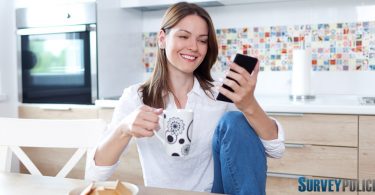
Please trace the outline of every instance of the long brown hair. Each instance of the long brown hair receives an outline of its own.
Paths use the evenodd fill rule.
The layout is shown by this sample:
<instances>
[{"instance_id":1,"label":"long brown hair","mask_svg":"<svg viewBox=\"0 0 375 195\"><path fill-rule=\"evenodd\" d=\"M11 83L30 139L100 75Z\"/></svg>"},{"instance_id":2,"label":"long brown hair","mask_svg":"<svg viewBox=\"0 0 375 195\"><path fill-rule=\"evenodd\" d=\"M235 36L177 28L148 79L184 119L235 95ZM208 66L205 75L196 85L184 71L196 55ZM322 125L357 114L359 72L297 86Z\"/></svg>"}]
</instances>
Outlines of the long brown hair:
<instances>
[{"instance_id":1,"label":"long brown hair","mask_svg":"<svg viewBox=\"0 0 375 195\"><path fill-rule=\"evenodd\" d=\"M208 33L208 47L206 56L202 62L193 73L199 82L201 87L210 98L208 92L213 93L211 89L213 85L211 82L213 81L210 71L218 56L218 48L215 31L211 18L207 12L207 11L195 4L185 2L181 2L175 4L168 8L162 19L161 29L166 33L185 17L191 15L197 15L206 21L209 30ZM166 95L170 88L168 84L168 78L167 58L164 50L159 47L157 51L157 60L153 71L149 79L145 83L140 86L139 90L142 94L142 100L145 105L157 108L165 108L164 95Z\"/></svg>"}]
</instances>

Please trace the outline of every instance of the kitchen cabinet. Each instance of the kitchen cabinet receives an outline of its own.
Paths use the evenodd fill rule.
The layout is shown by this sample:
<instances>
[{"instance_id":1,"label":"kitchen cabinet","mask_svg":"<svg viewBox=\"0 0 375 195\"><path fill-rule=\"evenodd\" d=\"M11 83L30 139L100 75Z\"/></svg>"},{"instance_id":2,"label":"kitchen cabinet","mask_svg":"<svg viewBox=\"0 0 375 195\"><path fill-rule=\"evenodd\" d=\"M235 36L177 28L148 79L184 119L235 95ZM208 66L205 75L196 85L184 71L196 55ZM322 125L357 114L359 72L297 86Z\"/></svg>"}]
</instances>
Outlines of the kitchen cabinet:
<instances>
[{"instance_id":1,"label":"kitchen cabinet","mask_svg":"<svg viewBox=\"0 0 375 195\"><path fill-rule=\"evenodd\" d=\"M375 179L375 123L375 116L360 116L359 119L359 179ZM358 194L362 195L369 194L367 195L374 194L373 192L361 192Z\"/></svg>"},{"instance_id":2,"label":"kitchen cabinet","mask_svg":"<svg viewBox=\"0 0 375 195\"><path fill-rule=\"evenodd\" d=\"M40 104L42 105L36 104L23 104L19 106L19 117L22 118L48 119L85 119L98 118L97 110L95 106L87 105L57 105Z\"/></svg>"},{"instance_id":3,"label":"kitchen cabinet","mask_svg":"<svg viewBox=\"0 0 375 195\"><path fill-rule=\"evenodd\" d=\"M314 145L337 146L358 147L358 129L357 131L358 123L358 115L341 115L319 114L286 114L272 115L271 116L277 119L282 125L285 130L286 136L286 143Z\"/></svg>"},{"instance_id":4,"label":"kitchen cabinet","mask_svg":"<svg viewBox=\"0 0 375 195\"><path fill-rule=\"evenodd\" d=\"M279 114L271 114L272 117L276 119L282 124L285 131L286 137L285 141L286 145L286 150L284 156L280 159L268 158L268 172L270 173L267 180L267 194L280 194L280 189L285 194L300 194L297 180L299 176L311 177L316 178L322 177L327 178L337 178L358 179L358 115L320 114L291 114L281 113ZM347 193L350 194L357 194L357 192Z\"/></svg>"},{"instance_id":5,"label":"kitchen cabinet","mask_svg":"<svg viewBox=\"0 0 375 195\"><path fill-rule=\"evenodd\" d=\"M168 8L171 5L177 2L176 0L165 0L161 1L149 0L121 0L121 7L124 8L134 8L139 9L145 11L159 10ZM187 2L194 3L204 7L220 6L231 5L245 4L260 3L281 2L290 1L292 0L184 0Z\"/></svg>"}]
</instances>

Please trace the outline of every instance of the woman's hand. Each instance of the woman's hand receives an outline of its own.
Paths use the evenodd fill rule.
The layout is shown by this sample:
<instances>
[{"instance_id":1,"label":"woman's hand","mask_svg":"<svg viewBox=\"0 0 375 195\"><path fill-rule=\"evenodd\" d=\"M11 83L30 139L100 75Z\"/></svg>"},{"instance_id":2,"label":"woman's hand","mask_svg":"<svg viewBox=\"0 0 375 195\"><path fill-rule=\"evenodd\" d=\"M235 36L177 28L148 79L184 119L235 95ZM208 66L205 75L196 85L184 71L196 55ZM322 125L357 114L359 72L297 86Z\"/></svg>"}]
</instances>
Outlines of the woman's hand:
<instances>
[{"instance_id":1,"label":"woman's hand","mask_svg":"<svg viewBox=\"0 0 375 195\"><path fill-rule=\"evenodd\" d=\"M159 125L159 116L163 111L163 109L159 108L160 109L153 108L146 105L143 105L140 107L125 118L122 121L119 128L125 136L129 136L129 137L133 136L138 138L143 137L150 137L154 135L153 130L156 130L160 128Z\"/></svg>"},{"instance_id":2,"label":"woman's hand","mask_svg":"<svg viewBox=\"0 0 375 195\"><path fill-rule=\"evenodd\" d=\"M256 103L254 95L255 87L256 89L257 78L259 71L259 61L255 66L254 70L251 74L244 69L240 66L234 63L230 63L230 70L226 76L229 77L233 79L233 80L226 78L224 79L223 83L228 86L234 90L234 92L230 91L221 86L218 91L233 101L237 108L243 112L247 109L249 109L253 103Z\"/></svg>"}]
</instances>

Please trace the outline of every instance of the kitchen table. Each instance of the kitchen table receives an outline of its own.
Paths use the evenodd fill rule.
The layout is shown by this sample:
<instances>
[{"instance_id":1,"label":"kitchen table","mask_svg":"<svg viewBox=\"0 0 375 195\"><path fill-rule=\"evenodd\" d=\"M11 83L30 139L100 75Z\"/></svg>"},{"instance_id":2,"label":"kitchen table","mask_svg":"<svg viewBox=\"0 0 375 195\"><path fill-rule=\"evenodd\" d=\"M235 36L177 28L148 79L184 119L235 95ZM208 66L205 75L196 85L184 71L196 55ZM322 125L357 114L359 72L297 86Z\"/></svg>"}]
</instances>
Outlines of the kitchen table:
<instances>
[{"instance_id":1,"label":"kitchen table","mask_svg":"<svg viewBox=\"0 0 375 195\"><path fill-rule=\"evenodd\" d=\"M81 186L88 185L91 181L84 180L64 178L51 177L47 176L38 176L25 174L2 172L0 172L0 195L25 195L29 194L42 195L68 195L69 191L73 189ZM196 192L176 190L152 187L138 186L139 190L138 195L163 195L167 194L180 195L212 195L212 193Z\"/></svg>"}]
</instances>

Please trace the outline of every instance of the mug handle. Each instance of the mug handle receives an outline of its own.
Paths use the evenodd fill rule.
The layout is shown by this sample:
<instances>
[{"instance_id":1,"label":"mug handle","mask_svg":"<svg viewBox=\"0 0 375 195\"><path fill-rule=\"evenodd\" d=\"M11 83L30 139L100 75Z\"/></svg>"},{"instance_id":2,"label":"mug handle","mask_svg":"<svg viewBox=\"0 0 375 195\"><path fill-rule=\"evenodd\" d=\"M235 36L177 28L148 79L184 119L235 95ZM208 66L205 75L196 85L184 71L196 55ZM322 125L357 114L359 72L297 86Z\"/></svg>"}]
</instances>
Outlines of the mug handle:
<instances>
[{"instance_id":1,"label":"mug handle","mask_svg":"<svg viewBox=\"0 0 375 195\"><path fill-rule=\"evenodd\" d=\"M154 134L163 145L166 145L166 143L164 139L154 130L153 129ZM161 128L159 129L164 129L164 113L162 113L161 116L159 114L159 120L163 121L161 123Z\"/></svg>"}]
</instances>

